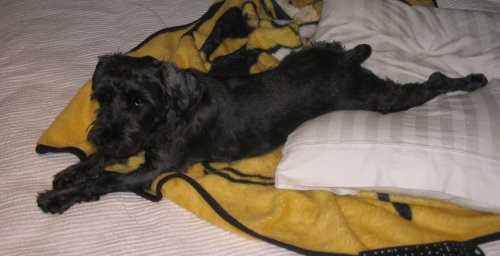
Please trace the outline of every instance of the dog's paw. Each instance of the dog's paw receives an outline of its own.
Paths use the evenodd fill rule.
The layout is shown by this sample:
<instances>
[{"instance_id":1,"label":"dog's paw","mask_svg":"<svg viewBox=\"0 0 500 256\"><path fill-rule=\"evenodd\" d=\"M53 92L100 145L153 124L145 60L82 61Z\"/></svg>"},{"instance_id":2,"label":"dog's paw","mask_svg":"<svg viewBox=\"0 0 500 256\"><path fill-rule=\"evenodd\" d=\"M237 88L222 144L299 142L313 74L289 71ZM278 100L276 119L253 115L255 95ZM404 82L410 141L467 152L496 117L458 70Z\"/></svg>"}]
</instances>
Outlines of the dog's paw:
<instances>
[{"instance_id":1,"label":"dog's paw","mask_svg":"<svg viewBox=\"0 0 500 256\"><path fill-rule=\"evenodd\" d=\"M482 74L471 74L463 78L467 80L467 84L466 85L463 89L465 91L471 92L475 90L485 86L488 82L488 79Z\"/></svg>"},{"instance_id":2,"label":"dog's paw","mask_svg":"<svg viewBox=\"0 0 500 256\"><path fill-rule=\"evenodd\" d=\"M430 87L435 89L439 91L440 93L444 93L456 91L462 91L471 92L484 86L488 83L488 79L482 74L471 74L465 77L459 78L451 78L439 72L435 72L429 76L428 83Z\"/></svg>"},{"instance_id":3,"label":"dog's paw","mask_svg":"<svg viewBox=\"0 0 500 256\"><path fill-rule=\"evenodd\" d=\"M74 203L70 201L65 197L58 194L61 194L56 191L52 190L53 191L46 191L38 194L37 203L39 207L43 212L48 213L57 214L61 214L68 210Z\"/></svg>"},{"instance_id":4,"label":"dog's paw","mask_svg":"<svg viewBox=\"0 0 500 256\"><path fill-rule=\"evenodd\" d=\"M96 201L100 199L100 194L96 193L94 184L84 184L70 189L58 190L51 190L39 193L37 200L37 204L42 211L46 213L59 214L63 213L75 204L85 202Z\"/></svg>"}]
</instances>

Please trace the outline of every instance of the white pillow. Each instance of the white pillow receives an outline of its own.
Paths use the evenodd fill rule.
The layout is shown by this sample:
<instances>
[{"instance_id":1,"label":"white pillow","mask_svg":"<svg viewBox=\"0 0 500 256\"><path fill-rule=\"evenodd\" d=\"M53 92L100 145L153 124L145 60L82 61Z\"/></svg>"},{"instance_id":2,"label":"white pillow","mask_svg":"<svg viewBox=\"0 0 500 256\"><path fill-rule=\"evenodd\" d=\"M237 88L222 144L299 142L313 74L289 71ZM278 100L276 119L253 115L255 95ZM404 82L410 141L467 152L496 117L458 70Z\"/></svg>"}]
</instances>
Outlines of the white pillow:
<instances>
[{"instance_id":1,"label":"white pillow","mask_svg":"<svg viewBox=\"0 0 500 256\"><path fill-rule=\"evenodd\" d=\"M372 45L373 53L364 65L380 76L386 76L401 82L422 81L435 71L440 71L450 76L463 76L469 73L483 73L491 80L485 88L472 93L454 93L438 97L423 105L407 111L385 115L364 111L340 111L327 114L304 124L290 135L284 149L282 159L277 169L276 184L277 188L300 189L323 189L342 194L353 194L363 190L421 196L444 200L475 209L500 213L500 29L500 15L491 13L411 7L394 0L329 0L324 3L323 15L316 36L317 40L343 42L349 49L362 42Z\"/></svg>"}]
</instances>

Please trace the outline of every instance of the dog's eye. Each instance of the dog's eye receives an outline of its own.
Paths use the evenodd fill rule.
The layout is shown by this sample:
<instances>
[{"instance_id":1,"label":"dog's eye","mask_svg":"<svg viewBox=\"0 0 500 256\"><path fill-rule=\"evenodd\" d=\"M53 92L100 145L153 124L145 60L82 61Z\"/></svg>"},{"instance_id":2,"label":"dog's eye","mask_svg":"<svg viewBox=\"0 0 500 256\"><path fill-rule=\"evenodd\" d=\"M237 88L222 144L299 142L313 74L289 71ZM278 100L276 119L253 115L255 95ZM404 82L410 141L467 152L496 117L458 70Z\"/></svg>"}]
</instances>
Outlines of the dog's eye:
<instances>
[{"instance_id":1,"label":"dog's eye","mask_svg":"<svg viewBox=\"0 0 500 256\"><path fill-rule=\"evenodd\" d=\"M142 107L145 103L144 99L140 97L137 97L133 99L133 105L137 107Z\"/></svg>"},{"instance_id":2,"label":"dog's eye","mask_svg":"<svg viewBox=\"0 0 500 256\"><path fill-rule=\"evenodd\" d=\"M107 92L103 94L102 97L102 101L105 102L111 102L113 98L113 94L111 92Z\"/></svg>"},{"instance_id":3,"label":"dog's eye","mask_svg":"<svg viewBox=\"0 0 500 256\"><path fill-rule=\"evenodd\" d=\"M100 103L103 104L110 103L112 101L113 97L113 96L112 92L101 92L99 93L94 93L96 94L92 95L92 98L96 100Z\"/></svg>"}]
</instances>

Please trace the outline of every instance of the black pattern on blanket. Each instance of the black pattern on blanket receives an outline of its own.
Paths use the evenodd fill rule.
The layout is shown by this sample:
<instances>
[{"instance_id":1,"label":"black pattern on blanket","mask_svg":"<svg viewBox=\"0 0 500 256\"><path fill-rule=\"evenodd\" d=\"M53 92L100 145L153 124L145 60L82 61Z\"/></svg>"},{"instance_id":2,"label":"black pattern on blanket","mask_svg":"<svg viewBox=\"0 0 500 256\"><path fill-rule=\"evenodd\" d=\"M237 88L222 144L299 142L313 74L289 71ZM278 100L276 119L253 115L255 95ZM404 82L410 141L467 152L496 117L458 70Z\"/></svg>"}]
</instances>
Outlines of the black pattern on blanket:
<instances>
[{"instance_id":1,"label":"black pattern on blanket","mask_svg":"<svg viewBox=\"0 0 500 256\"><path fill-rule=\"evenodd\" d=\"M472 211L439 201L395 195L366 192L353 196L340 196L326 191L300 191L282 190L274 188L274 173L281 156L281 147L263 156L227 163L199 163L190 168L186 174L170 173L158 177L149 192L152 200L160 200L165 196L209 222L245 236L260 239L305 254L337 255L350 254L376 255L383 253L403 254L418 253L442 253L439 255L482 255L478 244L500 239L500 216ZM158 59L172 61L182 68L192 68L216 74L257 73L271 68L279 63L279 56L304 46L309 39L307 34L300 34L317 21L322 2L313 0L282 1L274 0L227 0L215 2L205 15L193 23L183 26L161 30L151 36L128 53L133 56L150 55ZM91 86L88 81L39 140L37 147L38 153L57 152L76 152L83 158L93 153L95 148L86 141L88 127L92 123L97 105L90 100ZM110 166L110 171L129 172L138 166L143 160L143 154L129 159L129 164Z\"/></svg>"}]
</instances>

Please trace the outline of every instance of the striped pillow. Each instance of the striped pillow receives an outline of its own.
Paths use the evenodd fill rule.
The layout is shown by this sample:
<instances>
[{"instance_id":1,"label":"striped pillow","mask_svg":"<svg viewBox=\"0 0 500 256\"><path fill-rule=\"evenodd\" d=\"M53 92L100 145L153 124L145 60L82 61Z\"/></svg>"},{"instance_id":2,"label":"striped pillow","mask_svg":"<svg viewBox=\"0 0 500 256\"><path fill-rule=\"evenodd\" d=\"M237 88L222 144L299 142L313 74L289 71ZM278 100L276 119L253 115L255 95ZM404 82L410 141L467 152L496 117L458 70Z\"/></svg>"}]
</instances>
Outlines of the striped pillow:
<instances>
[{"instance_id":1,"label":"striped pillow","mask_svg":"<svg viewBox=\"0 0 500 256\"><path fill-rule=\"evenodd\" d=\"M364 190L420 196L444 200L475 209L500 213L500 29L500 14L445 9L412 8L397 1L349 0L331 0L325 2L323 17L315 39L327 41L340 41L350 48L360 43L372 44L373 55L364 65L380 76L386 76L402 82L423 81L434 71L441 71L450 76L463 76L472 72L483 72L491 80L486 87L470 94L459 92L441 96L423 105L404 112L385 115L363 111L340 111L327 114L304 124L289 136L276 175L276 186L280 188L301 189L326 189L342 194L352 194Z\"/></svg>"},{"instance_id":2,"label":"striped pillow","mask_svg":"<svg viewBox=\"0 0 500 256\"><path fill-rule=\"evenodd\" d=\"M476 10L494 12L500 12L500 1L498 0L437 0L437 5L441 8L450 8L459 9Z\"/></svg>"}]
</instances>

